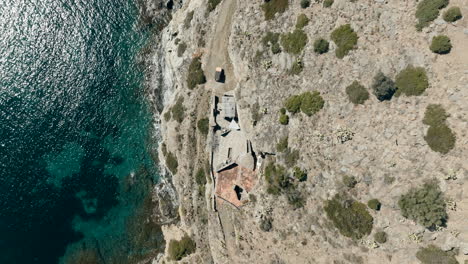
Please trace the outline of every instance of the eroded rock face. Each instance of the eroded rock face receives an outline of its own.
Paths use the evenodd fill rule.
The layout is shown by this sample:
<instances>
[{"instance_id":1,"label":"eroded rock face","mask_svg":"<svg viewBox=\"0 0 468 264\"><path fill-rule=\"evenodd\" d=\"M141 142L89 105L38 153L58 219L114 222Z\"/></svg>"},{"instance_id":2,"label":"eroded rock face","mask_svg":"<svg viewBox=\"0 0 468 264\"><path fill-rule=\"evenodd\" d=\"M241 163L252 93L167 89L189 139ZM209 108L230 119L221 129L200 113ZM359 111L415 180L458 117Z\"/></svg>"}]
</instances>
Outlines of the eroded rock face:
<instances>
[{"instance_id":1,"label":"eroded rock face","mask_svg":"<svg viewBox=\"0 0 468 264\"><path fill-rule=\"evenodd\" d=\"M214 34L228 0L224 0L215 11L205 14L205 1L194 0L185 3L176 14L161 39L166 54L163 61L162 82L169 88L164 95L169 107L172 99L183 95L188 119L180 124L162 121L163 141L179 157L180 169L174 180L183 212L180 225L188 233L206 242L194 255L213 257L214 263L232 262L269 263L273 261L288 263L307 263L311 258L317 263L329 263L362 258L362 263L416 263L415 254L419 247L428 243L434 244L445 250L459 248L461 253L466 254L468 235L465 227L468 207L467 142L464 138L468 127L467 117L468 77L466 70L467 52L462 47L466 41L463 20L457 25L448 25L437 20L421 32L416 31L414 14L417 3L409 1L355 1L336 0L331 8L323 8L321 3L312 1L311 7L302 10L296 0L292 2L287 10L270 21L265 21L259 1L237 1L232 22L225 30L231 29L226 51L221 46L214 49L210 46L219 35ZM267 193L264 181L253 192L256 202L248 205L241 211L231 211L218 217L212 210L211 187L207 187L204 196L194 192L192 170L200 165L192 159L203 152L209 153L209 147L195 147L198 154L191 153L193 138L199 144L208 140L193 133L192 122L208 114L209 107L202 109L198 105L208 101L215 89L208 83L189 92L185 85L186 69L193 55L200 55L205 68L211 55L218 52L226 52L233 66L231 77L236 79L235 91L241 128L245 130L255 149L268 153L276 153L276 142L288 135L289 148L299 150L300 156L296 165L307 171L307 181L298 185L298 189L305 198L305 208L293 210L284 196L273 196ZM430 178L438 178L442 192L457 203L457 209L449 210L449 226L437 231L429 231L400 215L398 204L399 196ZM324 215L323 202L341 191L364 203L376 197L382 204L381 211L372 213L374 220L374 232L360 241L352 241L339 235ZM380 71L394 80L396 75L409 65L422 67L426 70L430 85L424 94L418 97L400 96L381 102L372 94L371 87L375 75ZM442 104L450 116L447 122L457 137L456 147L446 155L433 152L424 140L428 128L422 122L426 106L432 103ZM286 33L294 30L296 19L302 12L311 19L304 29L309 41L300 56L283 53L275 54L261 43L267 31ZM324 108L310 118L302 113L289 114L289 124L285 126L278 123L279 114L286 98L307 91L319 91L325 102ZM335 56L336 45L331 41L329 53L318 55L313 50L313 41L320 37L330 40L330 33L339 26L349 23L359 37L357 47L341 60ZM347 97L344 89L356 79L370 91L370 98L362 105L354 106ZM452 53L444 56L434 55L428 48L434 34L448 34L454 45ZM382 245L375 246L373 234L382 229L388 234L388 241ZM341 180L344 175L356 177L358 184L350 190L343 187ZM173 51L177 50L176 38L188 44L187 51L179 59ZM298 75L289 75L289 70L298 58L304 66ZM262 232L259 219L272 219L270 232ZM253 124L252 113L254 104L259 104L260 119ZM195 14L189 28L184 27L184 18L195 9ZM451 4L461 6L462 0L453 0ZM445 177L455 171L459 177ZM204 38L205 46L200 46L199 38ZM275 162L284 163L278 155ZM207 223L198 220L207 217Z\"/></svg>"}]
</instances>

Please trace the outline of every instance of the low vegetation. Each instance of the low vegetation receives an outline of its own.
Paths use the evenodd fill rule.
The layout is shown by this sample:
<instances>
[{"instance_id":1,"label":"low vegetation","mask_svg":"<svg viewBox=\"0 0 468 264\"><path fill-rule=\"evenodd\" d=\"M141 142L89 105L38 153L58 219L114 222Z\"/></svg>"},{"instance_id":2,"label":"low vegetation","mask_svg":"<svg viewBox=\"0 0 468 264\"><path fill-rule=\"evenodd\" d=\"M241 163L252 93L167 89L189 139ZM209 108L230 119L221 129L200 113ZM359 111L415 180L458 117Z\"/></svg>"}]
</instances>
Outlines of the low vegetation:
<instances>
[{"instance_id":1,"label":"low vegetation","mask_svg":"<svg viewBox=\"0 0 468 264\"><path fill-rule=\"evenodd\" d=\"M193 21L194 11L189 11L191 12L188 12L184 20L184 28L187 29L190 27L191 23L192 19Z\"/></svg>"},{"instance_id":2,"label":"low vegetation","mask_svg":"<svg viewBox=\"0 0 468 264\"><path fill-rule=\"evenodd\" d=\"M281 138L277 144L276 146L276 150L279 152L283 152L287 150L288 146L288 138L287 136L282 138Z\"/></svg>"},{"instance_id":3,"label":"low vegetation","mask_svg":"<svg viewBox=\"0 0 468 264\"><path fill-rule=\"evenodd\" d=\"M272 219L267 217L265 217L260 220L260 228L262 231L267 232L271 231L272 227L273 227L272 224Z\"/></svg>"},{"instance_id":4,"label":"low vegetation","mask_svg":"<svg viewBox=\"0 0 468 264\"><path fill-rule=\"evenodd\" d=\"M199 194L204 194L205 192L205 186L207 182L205 170L203 168L199 168L195 176L195 180L198 186L199 192Z\"/></svg>"},{"instance_id":5,"label":"low vegetation","mask_svg":"<svg viewBox=\"0 0 468 264\"><path fill-rule=\"evenodd\" d=\"M450 7L450 8L446 10L443 16L443 19L447 22L454 22L462 18L462 14L461 11L459 7Z\"/></svg>"},{"instance_id":6,"label":"low vegetation","mask_svg":"<svg viewBox=\"0 0 468 264\"><path fill-rule=\"evenodd\" d=\"M253 123L254 126L260 121L262 117L262 113L260 111L260 104L257 102L251 106L251 116Z\"/></svg>"},{"instance_id":7,"label":"low vegetation","mask_svg":"<svg viewBox=\"0 0 468 264\"><path fill-rule=\"evenodd\" d=\"M310 5L310 0L301 0L300 4L302 9L303 7L304 9L309 7Z\"/></svg>"},{"instance_id":8,"label":"low vegetation","mask_svg":"<svg viewBox=\"0 0 468 264\"><path fill-rule=\"evenodd\" d=\"M171 117L171 111L166 111L163 116L163 117L165 121L166 122L170 121Z\"/></svg>"},{"instance_id":9,"label":"low vegetation","mask_svg":"<svg viewBox=\"0 0 468 264\"><path fill-rule=\"evenodd\" d=\"M318 54L323 54L328 52L329 50L329 42L326 40L322 38L316 39L313 45L314 47L314 52Z\"/></svg>"},{"instance_id":10,"label":"low vegetation","mask_svg":"<svg viewBox=\"0 0 468 264\"><path fill-rule=\"evenodd\" d=\"M299 157L299 152L300 151L289 148L284 152L284 156L283 154L285 165L289 168L291 168L295 166Z\"/></svg>"},{"instance_id":11,"label":"low vegetation","mask_svg":"<svg viewBox=\"0 0 468 264\"><path fill-rule=\"evenodd\" d=\"M370 209L377 211L379 211L381 207L381 204L379 200L377 199L373 199L369 200L367 204Z\"/></svg>"},{"instance_id":12,"label":"low vegetation","mask_svg":"<svg viewBox=\"0 0 468 264\"><path fill-rule=\"evenodd\" d=\"M355 33L350 24L346 24L341 26L334 30L331 34L331 38L335 43L337 46L336 53L335 51L337 58L342 58L348 54L351 50L356 48L357 43L358 39L358 35Z\"/></svg>"},{"instance_id":13,"label":"low vegetation","mask_svg":"<svg viewBox=\"0 0 468 264\"><path fill-rule=\"evenodd\" d=\"M441 35L433 37L430 47L430 50L435 53L440 54L447 54L451 51L452 47L451 41L450 38L444 35Z\"/></svg>"},{"instance_id":14,"label":"low vegetation","mask_svg":"<svg viewBox=\"0 0 468 264\"><path fill-rule=\"evenodd\" d=\"M223 0L208 0L208 11L210 12L216 9L216 8L220 3Z\"/></svg>"},{"instance_id":15,"label":"low vegetation","mask_svg":"<svg viewBox=\"0 0 468 264\"><path fill-rule=\"evenodd\" d=\"M183 104L184 100L184 98L183 97L179 97L176 102L171 109L171 113L173 118L178 122L181 123L185 117L185 110L186 110Z\"/></svg>"},{"instance_id":16,"label":"low vegetation","mask_svg":"<svg viewBox=\"0 0 468 264\"><path fill-rule=\"evenodd\" d=\"M262 42L265 47L270 47L273 54L277 54L281 52L281 48L279 43L279 39L280 35L279 33L270 32L270 31L266 33L266 35L262 38Z\"/></svg>"},{"instance_id":17,"label":"low vegetation","mask_svg":"<svg viewBox=\"0 0 468 264\"><path fill-rule=\"evenodd\" d=\"M182 57L182 56L185 52L187 48L187 44L184 42L180 42L182 43L179 43L177 51L177 55L178 57Z\"/></svg>"},{"instance_id":18,"label":"low vegetation","mask_svg":"<svg viewBox=\"0 0 468 264\"><path fill-rule=\"evenodd\" d=\"M306 92L301 95L301 101L300 110L305 114L308 116L312 116L318 112L322 109L324 105L324 101L319 92L317 91L313 91L315 92Z\"/></svg>"},{"instance_id":19,"label":"low vegetation","mask_svg":"<svg viewBox=\"0 0 468 264\"><path fill-rule=\"evenodd\" d=\"M300 74L303 70L304 67L301 59L299 57L293 64L291 68L288 72L288 73L292 75L296 75Z\"/></svg>"},{"instance_id":20,"label":"low vegetation","mask_svg":"<svg viewBox=\"0 0 468 264\"><path fill-rule=\"evenodd\" d=\"M293 114L298 113L300 110L301 103L302 101L302 97L299 95L293 95L288 98L285 103L285 107L287 111Z\"/></svg>"},{"instance_id":21,"label":"low vegetation","mask_svg":"<svg viewBox=\"0 0 468 264\"><path fill-rule=\"evenodd\" d=\"M289 33L283 34L281 36L281 44L283 48L283 50L289 53L294 54L300 54L306 45L307 43L308 38L306 33L301 29L295 29L294 31Z\"/></svg>"},{"instance_id":22,"label":"low vegetation","mask_svg":"<svg viewBox=\"0 0 468 264\"><path fill-rule=\"evenodd\" d=\"M417 30L420 31L425 27L429 25L429 23L436 19L439 15L439 10L447 6L449 1L447 0L423 0L418 4L417 9L415 15L418 20L418 24L416 26Z\"/></svg>"},{"instance_id":23,"label":"low vegetation","mask_svg":"<svg viewBox=\"0 0 468 264\"><path fill-rule=\"evenodd\" d=\"M187 78L187 84L189 89L194 89L197 85L206 83L206 78L203 71L201 62L200 58L193 58L189 66Z\"/></svg>"},{"instance_id":24,"label":"low vegetation","mask_svg":"<svg viewBox=\"0 0 468 264\"><path fill-rule=\"evenodd\" d=\"M195 252L196 248L196 244L191 238L186 235L179 241L175 240L171 240L169 243L168 253L171 260L178 261L191 254Z\"/></svg>"},{"instance_id":25,"label":"low vegetation","mask_svg":"<svg viewBox=\"0 0 468 264\"><path fill-rule=\"evenodd\" d=\"M428 88L429 84L427 76L425 70L421 67L417 67L409 66L401 71L396 77L395 85L397 89L395 95L398 96L402 94L409 96L416 96L420 95Z\"/></svg>"},{"instance_id":26,"label":"low vegetation","mask_svg":"<svg viewBox=\"0 0 468 264\"><path fill-rule=\"evenodd\" d=\"M275 163L271 163L266 166L265 171L265 177L267 184L267 192L270 194L277 195L281 194L282 190L289 188L291 184L287 175L286 169L283 166L274 164Z\"/></svg>"},{"instance_id":27,"label":"low vegetation","mask_svg":"<svg viewBox=\"0 0 468 264\"><path fill-rule=\"evenodd\" d=\"M441 105L435 104L430 104L426 109L424 118L423 123L430 126L424 139L428 144L430 148L434 151L444 154L448 153L455 146L456 138L454 134L451 129L447 126L446 121L448 115Z\"/></svg>"},{"instance_id":28,"label":"low vegetation","mask_svg":"<svg viewBox=\"0 0 468 264\"><path fill-rule=\"evenodd\" d=\"M430 126L425 137L424 138L427 143L432 150L443 154L447 154L451 150L454 148L456 140L455 136L451 129L445 124L443 124L436 126Z\"/></svg>"},{"instance_id":29,"label":"low vegetation","mask_svg":"<svg viewBox=\"0 0 468 264\"><path fill-rule=\"evenodd\" d=\"M349 188L354 188L357 183L357 181L355 177L353 176L344 175L342 178L342 181L343 185Z\"/></svg>"},{"instance_id":30,"label":"low vegetation","mask_svg":"<svg viewBox=\"0 0 468 264\"><path fill-rule=\"evenodd\" d=\"M362 104L367 100L369 99L369 93L365 87L355 80L352 84L346 87L346 93L350 102L351 102L356 105L358 104Z\"/></svg>"},{"instance_id":31,"label":"low vegetation","mask_svg":"<svg viewBox=\"0 0 468 264\"><path fill-rule=\"evenodd\" d=\"M289 116L286 114L280 114L279 119L279 123L282 125L288 125L289 123Z\"/></svg>"},{"instance_id":32,"label":"low vegetation","mask_svg":"<svg viewBox=\"0 0 468 264\"><path fill-rule=\"evenodd\" d=\"M206 136L208 134L209 130L209 119L207 118L203 118L199 120L198 120L197 124L197 128L200 132L201 134Z\"/></svg>"},{"instance_id":33,"label":"low vegetation","mask_svg":"<svg viewBox=\"0 0 468 264\"><path fill-rule=\"evenodd\" d=\"M379 72L374 78L374 80L372 86L373 93L379 101L391 100L396 91L396 86L393 80L390 78L386 76L381 72Z\"/></svg>"},{"instance_id":34,"label":"low vegetation","mask_svg":"<svg viewBox=\"0 0 468 264\"><path fill-rule=\"evenodd\" d=\"M295 178L299 181L301 182L307 180L307 173L299 168L300 167L295 167L294 170L293 174L294 178Z\"/></svg>"},{"instance_id":35,"label":"low vegetation","mask_svg":"<svg viewBox=\"0 0 468 264\"><path fill-rule=\"evenodd\" d=\"M303 29L309 22L309 18L304 14L300 14L297 19L296 24L296 28L299 29Z\"/></svg>"},{"instance_id":36,"label":"low vegetation","mask_svg":"<svg viewBox=\"0 0 468 264\"><path fill-rule=\"evenodd\" d=\"M334 2L334 0L324 0L323 3L323 7L328 8L332 6Z\"/></svg>"},{"instance_id":37,"label":"low vegetation","mask_svg":"<svg viewBox=\"0 0 468 264\"><path fill-rule=\"evenodd\" d=\"M269 163L265 169L265 177L267 184L267 193L274 195L279 195L283 194L286 196L288 203L295 209L303 207L304 203L304 199L300 192L297 189L295 184L289 176L287 171L284 167L280 165L276 165L273 163Z\"/></svg>"},{"instance_id":38,"label":"low vegetation","mask_svg":"<svg viewBox=\"0 0 468 264\"><path fill-rule=\"evenodd\" d=\"M425 124L431 126L437 126L443 124L449 116L446 112L442 105L438 104L431 104L427 106L424 117L423 122Z\"/></svg>"},{"instance_id":39,"label":"low vegetation","mask_svg":"<svg viewBox=\"0 0 468 264\"><path fill-rule=\"evenodd\" d=\"M178 165L178 161L176 156L171 152L167 152L166 159L166 165L168 169L169 169L172 174L176 174L177 173Z\"/></svg>"},{"instance_id":40,"label":"low vegetation","mask_svg":"<svg viewBox=\"0 0 468 264\"><path fill-rule=\"evenodd\" d=\"M365 205L350 198L347 198L341 195L335 195L335 197L331 200L326 201L324 208L327 216L342 235L357 240L371 233L373 225L373 218L367 210Z\"/></svg>"},{"instance_id":41,"label":"low vegetation","mask_svg":"<svg viewBox=\"0 0 468 264\"><path fill-rule=\"evenodd\" d=\"M433 245L429 245L429 246L424 248L420 248L418 252L416 254L417 259L423 264L456 264L460 263L456 260L454 252L447 252Z\"/></svg>"},{"instance_id":42,"label":"low vegetation","mask_svg":"<svg viewBox=\"0 0 468 264\"><path fill-rule=\"evenodd\" d=\"M289 0L271 0L267 2L266 2L261 6L264 12L265 18L266 20L270 20L274 18L277 13L283 13L287 9L289 4Z\"/></svg>"},{"instance_id":43,"label":"low vegetation","mask_svg":"<svg viewBox=\"0 0 468 264\"><path fill-rule=\"evenodd\" d=\"M313 92L306 92L300 95L294 95L288 98L285 103L285 108L291 113L295 114L301 111L307 115L311 116L315 114L322 109L324 105L324 101L317 90Z\"/></svg>"},{"instance_id":44,"label":"low vegetation","mask_svg":"<svg viewBox=\"0 0 468 264\"><path fill-rule=\"evenodd\" d=\"M386 243L387 241L387 233L383 231L379 231L374 234L374 239L377 243L382 244Z\"/></svg>"},{"instance_id":45,"label":"low vegetation","mask_svg":"<svg viewBox=\"0 0 468 264\"><path fill-rule=\"evenodd\" d=\"M398 202L403 217L410 219L431 230L438 226L443 226L447 220L446 205L443 193L441 192L437 183L434 181L427 182L421 187L417 188L413 188L407 193L401 196Z\"/></svg>"}]
</instances>

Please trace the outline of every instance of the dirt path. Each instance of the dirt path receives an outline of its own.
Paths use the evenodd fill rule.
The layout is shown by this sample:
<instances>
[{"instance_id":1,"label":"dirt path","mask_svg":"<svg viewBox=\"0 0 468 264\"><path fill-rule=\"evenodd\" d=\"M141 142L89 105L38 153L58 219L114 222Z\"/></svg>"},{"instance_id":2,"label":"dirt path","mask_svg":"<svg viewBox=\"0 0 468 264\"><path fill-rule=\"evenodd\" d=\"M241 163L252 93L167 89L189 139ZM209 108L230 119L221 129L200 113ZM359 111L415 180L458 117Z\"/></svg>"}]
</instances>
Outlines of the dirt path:
<instances>
[{"instance_id":1,"label":"dirt path","mask_svg":"<svg viewBox=\"0 0 468 264\"><path fill-rule=\"evenodd\" d=\"M218 7L218 17L215 28L211 33L212 38L208 50L208 55L207 57L205 71L207 75L208 82L206 86L211 89L214 95L221 95L226 92L234 89L237 82L229 55L228 51L229 39L231 32L231 26L232 18L235 12L237 4L236 5L236 0L224 0ZM218 83L213 80L216 67L222 67L225 71L226 80L224 84Z\"/></svg>"}]
</instances>

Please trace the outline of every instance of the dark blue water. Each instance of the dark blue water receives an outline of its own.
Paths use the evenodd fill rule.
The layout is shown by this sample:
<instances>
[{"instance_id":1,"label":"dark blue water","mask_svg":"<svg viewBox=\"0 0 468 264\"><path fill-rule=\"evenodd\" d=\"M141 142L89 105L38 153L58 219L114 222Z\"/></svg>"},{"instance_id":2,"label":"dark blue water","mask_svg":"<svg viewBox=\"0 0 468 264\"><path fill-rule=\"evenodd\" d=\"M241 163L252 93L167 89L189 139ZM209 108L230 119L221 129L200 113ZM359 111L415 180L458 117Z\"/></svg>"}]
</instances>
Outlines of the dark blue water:
<instances>
[{"instance_id":1,"label":"dark blue water","mask_svg":"<svg viewBox=\"0 0 468 264\"><path fill-rule=\"evenodd\" d=\"M144 243L134 241L128 230L141 228L129 225L130 219L141 212L142 203L157 176L150 154L155 148L151 145L149 132L151 116L142 88L143 73L134 60L147 39L147 33L138 27L138 9L131 0L0 0L0 263L57 263L65 253L78 255L81 250L95 259L108 260L117 250L129 255L147 250L137 246L154 247L157 242L153 237L143 238Z\"/></svg>"}]
</instances>

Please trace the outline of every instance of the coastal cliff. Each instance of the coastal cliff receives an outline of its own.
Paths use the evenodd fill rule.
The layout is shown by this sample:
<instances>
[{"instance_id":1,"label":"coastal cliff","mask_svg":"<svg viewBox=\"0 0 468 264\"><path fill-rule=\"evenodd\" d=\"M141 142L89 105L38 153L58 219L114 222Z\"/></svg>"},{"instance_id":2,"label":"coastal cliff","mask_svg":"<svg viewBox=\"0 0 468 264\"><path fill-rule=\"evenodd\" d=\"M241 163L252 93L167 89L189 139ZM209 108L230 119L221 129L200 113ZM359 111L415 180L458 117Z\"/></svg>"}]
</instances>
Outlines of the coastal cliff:
<instances>
[{"instance_id":1,"label":"coastal cliff","mask_svg":"<svg viewBox=\"0 0 468 264\"><path fill-rule=\"evenodd\" d=\"M152 57L151 83L157 90L155 100L162 102L163 108L156 109L160 138L159 157L165 177L159 201L171 201L170 205L158 207L174 220L171 208L177 207L178 221L170 220L163 227L167 250L152 263L168 263L179 260L183 263L416 263L426 256L421 249L435 245L437 257L462 261L468 260L468 233L465 220L468 213L468 153L466 135L468 128L467 21L465 17L454 22L448 22L441 18L450 6L460 6L462 14L468 14L466 1L454 0L441 8L440 17L418 30L416 26L418 3L405 1L280 1L191 0L173 3L171 19L160 35L157 50ZM258 157L258 182L250 192L246 204L240 207L220 202L216 190L216 164L211 164L216 132L213 123L214 96L220 97L227 93L235 97L239 125ZM433 224L406 212L405 199L426 183L437 195L445 212ZM439 34L450 37L451 48L448 53L436 53L430 45ZM175 255L169 241L180 241L188 237L196 246L183 254ZM443 123L435 125L427 121L434 104L443 109ZM436 144L431 139L431 128L448 127L451 132L436 136ZM214 81L215 67L222 67L226 76L224 84ZM404 79L414 71L418 80ZM387 83L389 88L381 92L382 83ZM314 44L322 38L325 45Z\"/></svg>"}]
</instances>

